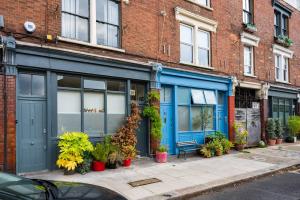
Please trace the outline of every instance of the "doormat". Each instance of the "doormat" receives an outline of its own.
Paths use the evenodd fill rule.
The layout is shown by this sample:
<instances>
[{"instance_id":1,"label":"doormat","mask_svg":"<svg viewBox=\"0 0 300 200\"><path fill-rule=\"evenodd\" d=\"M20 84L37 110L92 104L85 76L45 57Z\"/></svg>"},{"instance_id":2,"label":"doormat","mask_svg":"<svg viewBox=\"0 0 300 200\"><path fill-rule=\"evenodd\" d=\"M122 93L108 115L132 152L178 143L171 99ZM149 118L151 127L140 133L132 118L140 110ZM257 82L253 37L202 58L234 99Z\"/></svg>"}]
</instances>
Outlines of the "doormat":
<instances>
[{"instance_id":1,"label":"doormat","mask_svg":"<svg viewBox=\"0 0 300 200\"><path fill-rule=\"evenodd\" d=\"M140 180L136 181L127 183L133 187L137 187L145 185L147 185L160 182L162 181L156 178L151 178L149 179Z\"/></svg>"}]
</instances>

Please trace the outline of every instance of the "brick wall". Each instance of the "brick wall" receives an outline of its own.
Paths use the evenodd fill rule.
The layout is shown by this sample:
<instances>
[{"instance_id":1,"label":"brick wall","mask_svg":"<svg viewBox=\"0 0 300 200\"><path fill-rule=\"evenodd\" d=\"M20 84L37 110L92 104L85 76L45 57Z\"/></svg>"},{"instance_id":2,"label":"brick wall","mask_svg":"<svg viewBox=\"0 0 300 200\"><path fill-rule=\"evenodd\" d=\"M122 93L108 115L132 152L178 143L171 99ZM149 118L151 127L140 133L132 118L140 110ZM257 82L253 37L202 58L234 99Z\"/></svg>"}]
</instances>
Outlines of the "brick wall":
<instances>
[{"instance_id":1,"label":"brick wall","mask_svg":"<svg viewBox=\"0 0 300 200\"><path fill-rule=\"evenodd\" d=\"M274 43L273 32L273 9L271 1L261 1L255 0L254 7L254 21L258 30L255 35L261 38L259 47L255 49L255 74L257 78L243 77L243 45L240 40L240 34L243 30L242 19L242 0L233 0L229 1L211 0L213 11L184 0L130 0L128 5L122 2L121 7L122 24L121 28L122 40L122 48L127 51L123 53L112 51L59 41L57 44L47 44L52 46L77 50L102 55L146 61L158 61L170 66L178 67L191 70L202 71L217 74L235 75L241 80L257 82L264 81L274 82L275 77L274 66L274 60L272 50L272 44ZM44 42L45 35L50 34L54 36L60 35L61 23L61 4L61 0L0 0L0 9L5 18L6 32L20 33L25 34L23 27L23 23L27 20L33 21L37 26L37 30L31 37L15 34L15 36L18 40L34 42L39 44ZM218 28L216 33L212 33L211 39L212 55L212 64L214 70L209 71L195 67L179 65L179 22L175 20L175 15L174 8L178 6L210 19L218 21ZM300 37L297 35L300 30L300 12L289 5L293 12L289 25L290 29L290 36L296 44L289 48L295 51L295 57L290 63L290 82L294 85L300 86L299 77L300 79ZM168 14L164 18L159 12L163 10ZM170 45L170 52L162 50L164 45L167 50Z\"/></svg>"},{"instance_id":2,"label":"brick wall","mask_svg":"<svg viewBox=\"0 0 300 200\"><path fill-rule=\"evenodd\" d=\"M16 154L16 123L15 125L16 115L16 81L15 76L7 76L7 80L6 84L7 90L7 141L7 171L14 172L15 172ZM0 74L0 171L4 169L4 94L3 90L4 82L4 76Z\"/></svg>"}]
</instances>

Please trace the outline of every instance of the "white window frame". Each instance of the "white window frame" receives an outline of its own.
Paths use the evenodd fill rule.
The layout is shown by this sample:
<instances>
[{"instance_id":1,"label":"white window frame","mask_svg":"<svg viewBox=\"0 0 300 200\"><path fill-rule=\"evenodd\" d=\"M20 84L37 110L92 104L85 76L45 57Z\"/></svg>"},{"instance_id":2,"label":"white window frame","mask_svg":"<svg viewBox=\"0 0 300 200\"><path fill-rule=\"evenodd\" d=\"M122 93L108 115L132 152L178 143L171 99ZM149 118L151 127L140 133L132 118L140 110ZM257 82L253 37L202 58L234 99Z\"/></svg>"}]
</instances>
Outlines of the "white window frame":
<instances>
[{"instance_id":1,"label":"white window frame","mask_svg":"<svg viewBox=\"0 0 300 200\"><path fill-rule=\"evenodd\" d=\"M288 83L289 81L289 58L288 58L283 55L279 54L275 54L275 78L277 82L281 82ZM278 59L276 58L279 58L279 62L278 64ZM277 72L278 70L279 74Z\"/></svg>"},{"instance_id":2,"label":"white window frame","mask_svg":"<svg viewBox=\"0 0 300 200\"><path fill-rule=\"evenodd\" d=\"M180 49L181 47L181 43L182 44L189 46L193 47L192 48L192 64L194 61L195 54L194 56L195 50L194 52L195 46L195 37L194 33L195 35L194 27L186 24L181 23L180 25L180 29L181 31L181 26L184 26L192 29L192 42L191 44L187 43L181 41L181 38L180 40ZM184 62L186 61L182 61L181 58L181 49L180 50L180 62ZM182 34L180 31L180 39L181 37L181 33Z\"/></svg>"},{"instance_id":3,"label":"white window frame","mask_svg":"<svg viewBox=\"0 0 300 200\"><path fill-rule=\"evenodd\" d=\"M211 5L211 0L206 0L206 4L201 3L199 0L185 0L201 6L202 7L206 8L210 10L212 10Z\"/></svg>"},{"instance_id":4,"label":"white window frame","mask_svg":"<svg viewBox=\"0 0 300 200\"><path fill-rule=\"evenodd\" d=\"M57 36L58 40L66 42L79 44L88 46L101 48L111 50L122 52L126 52L125 51L124 49L121 49L122 44L121 39L121 19L119 22L119 47L113 47L100 44L97 44L97 27L96 8L96 0L89 0L89 42L82 41L74 39L61 36ZM119 11L119 16L121 13L119 9ZM61 23L61 28L62 26L62 21Z\"/></svg>"},{"instance_id":5,"label":"white window frame","mask_svg":"<svg viewBox=\"0 0 300 200\"><path fill-rule=\"evenodd\" d=\"M254 47L252 46L245 45L244 48L244 75L247 76L254 76ZM250 59L250 66L248 65L246 65L246 61L245 54L246 48L250 49L251 56ZM251 73L247 73L248 70L245 69L248 69L250 67L251 69Z\"/></svg>"},{"instance_id":6,"label":"white window frame","mask_svg":"<svg viewBox=\"0 0 300 200\"><path fill-rule=\"evenodd\" d=\"M253 23L252 20L253 22L252 18L253 18L252 14L253 15L251 8L252 7L251 2L252 4L251 0L243 0L243 22L244 24ZM247 17L250 13L250 19L248 22L247 19L248 21ZM246 8L246 6L248 3L248 8ZM246 10L246 14L245 12Z\"/></svg>"}]
</instances>

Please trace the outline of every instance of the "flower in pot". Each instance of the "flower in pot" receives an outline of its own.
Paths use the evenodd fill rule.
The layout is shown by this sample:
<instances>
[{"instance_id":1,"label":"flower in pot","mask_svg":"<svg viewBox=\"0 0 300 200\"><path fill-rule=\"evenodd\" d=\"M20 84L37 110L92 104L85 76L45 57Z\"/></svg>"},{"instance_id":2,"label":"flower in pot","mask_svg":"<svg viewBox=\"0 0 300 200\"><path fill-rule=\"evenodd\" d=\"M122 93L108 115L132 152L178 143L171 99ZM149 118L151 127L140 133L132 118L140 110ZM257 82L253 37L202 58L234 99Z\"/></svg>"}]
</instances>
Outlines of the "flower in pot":
<instances>
[{"instance_id":1,"label":"flower in pot","mask_svg":"<svg viewBox=\"0 0 300 200\"><path fill-rule=\"evenodd\" d=\"M235 133L235 146L236 150L241 151L244 149L247 142L248 132L242 125L242 124L237 123L235 122L233 126Z\"/></svg>"},{"instance_id":2,"label":"flower in pot","mask_svg":"<svg viewBox=\"0 0 300 200\"><path fill-rule=\"evenodd\" d=\"M210 151L211 157L214 157L216 153L215 146L213 142L209 142L211 143L206 144L206 148Z\"/></svg>"},{"instance_id":3,"label":"flower in pot","mask_svg":"<svg viewBox=\"0 0 300 200\"><path fill-rule=\"evenodd\" d=\"M298 141L297 140L297 134L299 134L300 130L300 116L291 116L290 118L289 116L288 123L288 127L290 131L292 137L294 137L294 142Z\"/></svg>"},{"instance_id":4,"label":"flower in pot","mask_svg":"<svg viewBox=\"0 0 300 200\"><path fill-rule=\"evenodd\" d=\"M168 157L167 149L166 147L161 145L156 151L156 161L159 163L166 163L167 161L167 155Z\"/></svg>"},{"instance_id":5,"label":"flower in pot","mask_svg":"<svg viewBox=\"0 0 300 200\"><path fill-rule=\"evenodd\" d=\"M56 163L59 168L64 168L65 172L65 175L74 174L75 172L76 167L80 164L84 162L84 154L93 151L93 146L89 140L89 138L87 134L79 132L66 132L58 137L59 141L58 144L59 150L60 148L59 153L58 159Z\"/></svg>"},{"instance_id":6,"label":"flower in pot","mask_svg":"<svg viewBox=\"0 0 300 200\"><path fill-rule=\"evenodd\" d=\"M212 156L211 151L207 146L203 146L201 149L201 154L206 158L211 158Z\"/></svg>"},{"instance_id":7,"label":"flower in pot","mask_svg":"<svg viewBox=\"0 0 300 200\"><path fill-rule=\"evenodd\" d=\"M212 143L214 147L216 155L217 156L221 156L223 153L223 148L222 144L218 139L214 139Z\"/></svg>"},{"instance_id":8,"label":"flower in pot","mask_svg":"<svg viewBox=\"0 0 300 200\"><path fill-rule=\"evenodd\" d=\"M275 127L275 123L274 119L270 118L269 118L267 122L267 125L266 130L268 134L268 145L273 146L276 144L276 140Z\"/></svg>"},{"instance_id":9,"label":"flower in pot","mask_svg":"<svg viewBox=\"0 0 300 200\"><path fill-rule=\"evenodd\" d=\"M132 158L133 160L136 156L136 150L134 146L129 145L127 146L123 146L122 154L123 158L123 166L125 167L129 167L131 164Z\"/></svg>"},{"instance_id":10,"label":"flower in pot","mask_svg":"<svg viewBox=\"0 0 300 200\"><path fill-rule=\"evenodd\" d=\"M235 146L231 143L233 142L231 142L225 138L221 140L221 142L223 149L224 154L229 154L230 153L230 149Z\"/></svg>"},{"instance_id":11,"label":"flower in pot","mask_svg":"<svg viewBox=\"0 0 300 200\"><path fill-rule=\"evenodd\" d=\"M108 157L109 150L106 144L105 143L101 144L102 143L97 143L92 154L94 160L93 161L92 167L94 171L104 171L105 169L105 167Z\"/></svg>"},{"instance_id":12,"label":"flower in pot","mask_svg":"<svg viewBox=\"0 0 300 200\"><path fill-rule=\"evenodd\" d=\"M281 123L279 119L276 119L275 122L275 130L276 140L276 144L281 144L283 140L283 129Z\"/></svg>"}]
</instances>

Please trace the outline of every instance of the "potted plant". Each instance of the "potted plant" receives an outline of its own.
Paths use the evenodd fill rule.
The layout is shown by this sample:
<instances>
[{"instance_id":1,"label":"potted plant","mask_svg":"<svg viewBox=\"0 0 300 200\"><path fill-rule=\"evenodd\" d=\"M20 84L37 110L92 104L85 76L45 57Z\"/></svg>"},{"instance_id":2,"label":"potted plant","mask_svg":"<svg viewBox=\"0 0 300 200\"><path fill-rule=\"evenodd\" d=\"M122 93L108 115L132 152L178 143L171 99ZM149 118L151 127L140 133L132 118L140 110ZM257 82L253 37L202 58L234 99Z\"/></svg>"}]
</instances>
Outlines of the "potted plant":
<instances>
[{"instance_id":1,"label":"potted plant","mask_svg":"<svg viewBox=\"0 0 300 200\"><path fill-rule=\"evenodd\" d=\"M236 150L241 151L244 149L247 142L248 132L242 125L235 122L233 126L235 133L235 146Z\"/></svg>"},{"instance_id":2,"label":"potted plant","mask_svg":"<svg viewBox=\"0 0 300 200\"><path fill-rule=\"evenodd\" d=\"M275 130L276 140L276 144L282 144L283 138L283 129L281 123L279 119L276 119L275 122Z\"/></svg>"},{"instance_id":3,"label":"potted plant","mask_svg":"<svg viewBox=\"0 0 300 200\"><path fill-rule=\"evenodd\" d=\"M276 144L276 139L275 128L275 124L274 119L270 118L269 118L267 122L267 125L266 130L268 134L268 145L273 146Z\"/></svg>"},{"instance_id":4,"label":"potted plant","mask_svg":"<svg viewBox=\"0 0 300 200\"><path fill-rule=\"evenodd\" d=\"M220 141L221 140L215 139L214 139L212 143L214 147L216 155L217 156L221 156L223 153L223 147Z\"/></svg>"},{"instance_id":5,"label":"potted plant","mask_svg":"<svg viewBox=\"0 0 300 200\"><path fill-rule=\"evenodd\" d=\"M206 148L210 151L211 157L214 157L216 155L215 144L214 146L213 142L209 142L211 143L206 144Z\"/></svg>"},{"instance_id":6,"label":"potted plant","mask_svg":"<svg viewBox=\"0 0 300 200\"><path fill-rule=\"evenodd\" d=\"M224 154L229 154L230 153L230 149L235 146L231 143L233 142L231 142L225 138L224 137L221 141L221 142L223 149Z\"/></svg>"},{"instance_id":7,"label":"potted plant","mask_svg":"<svg viewBox=\"0 0 300 200\"><path fill-rule=\"evenodd\" d=\"M156 161L159 163L166 163L167 161L167 155L168 157L167 148L165 146L161 145L156 151Z\"/></svg>"},{"instance_id":8,"label":"potted plant","mask_svg":"<svg viewBox=\"0 0 300 200\"><path fill-rule=\"evenodd\" d=\"M206 145L202 147L201 150L201 154L206 158L211 158L212 157L211 150L212 149L209 149Z\"/></svg>"},{"instance_id":9,"label":"potted plant","mask_svg":"<svg viewBox=\"0 0 300 200\"><path fill-rule=\"evenodd\" d=\"M288 127L294 139L294 142L298 141L297 140L297 134L299 134L300 130L300 117L298 116L291 116L290 118L289 116L288 123Z\"/></svg>"},{"instance_id":10,"label":"potted plant","mask_svg":"<svg viewBox=\"0 0 300 200\"><path fill-rule=\"evenodd\" d=\"M83 162L76 167L76 172L81 174L83 175L91 171L92 162L93 160L90 152L85 152L83 158Z\"/></svg>"},{"instance_id":11,"label":"potted plant","mask_svg":"<svg viewBox=\"0 0 300 200\"><path fill-rule=\"evenodd\" d=\"M291 39L287 36L283 35L278 35L280 36L276 37L276 42L283 45L287 47L289 47L293 44L293 40Z\"/></svg>"},{"instance_id":12,"label":"potted plant","mask_svg":"<svg viewBox=\"0 0 300 200\"><path fill-rule=\"evenodd\" d=\"M136 157L136 150L134 146L129 145L127 146L123 146L123 152L122 150L123 160L123 166L125 167L129 167L131 164L132 159Z\"/></svg>"},{"instance_id":13,"label":"potted plant","mask_svg":"<svg viewBox=\"0 0 300 200\"><path fill-rule=\"evenodd\" d=\"M93 152L92 153L93 158L94 158L93 162L92 167L94 171L103 171L105 170L105 166L108 158L109 149L105 143L101 144L102 143L97 143L95 147Z\"/></svg>"},{"instance_id":14,"label":"potted plant","mask_svg":"<svg viewBox=\"0 0 300 200\"><path fill-rule=\"evenodd\" d=\"M93 146L89 140L89 138L87 134L79 132L66 132L58 137L59 141L58 144L59 150L60 148L59 153L58 159L56 162L59 168L64 168L64 171L65 175L74 174L75 172L76 167L80 164L84 162L84 153L93 151Z\"/></svg>"},{"instance_id":15,"label":"potted plant","mask_svg":"<svg viewBox=\"0 0 300 200\"><path fill-rule=\"evenodd\" d=\"M245 25L244 23L245 30L246 30L252 33L257 31L257 28L255 24L251 23L246 23Z\"/></svg>"}]
</instances>

